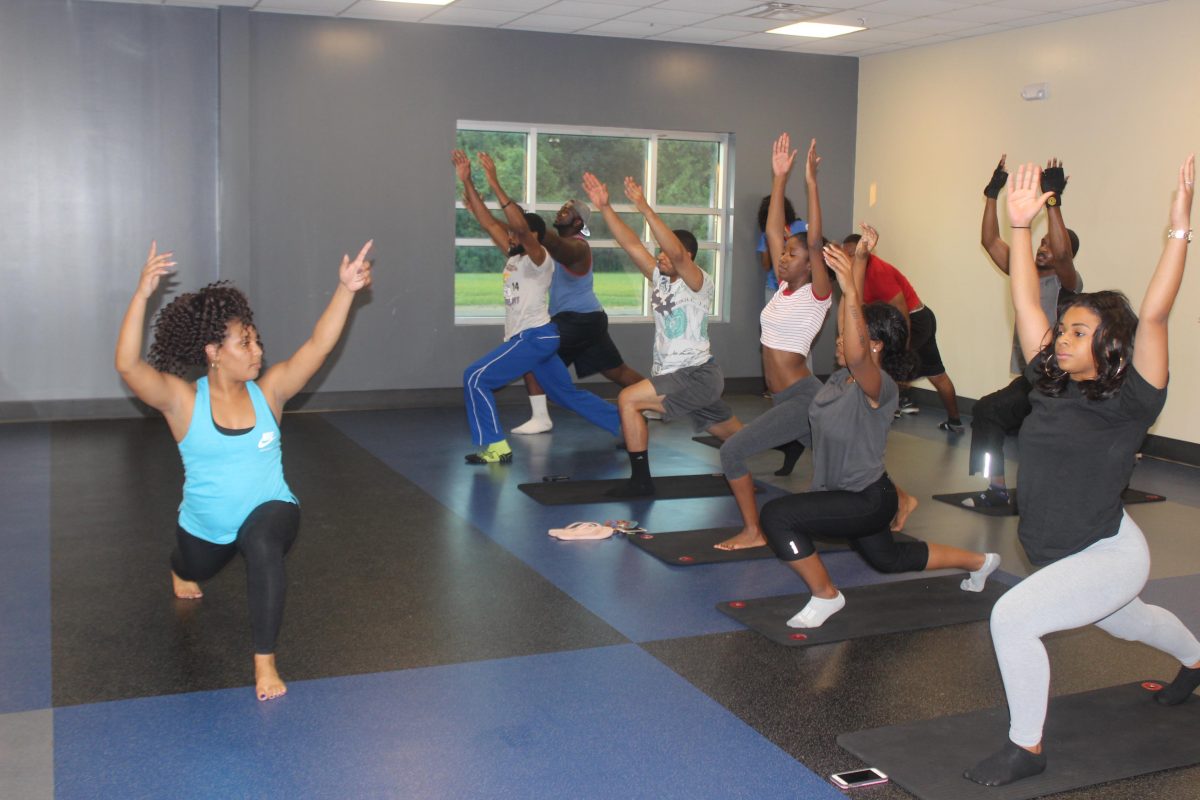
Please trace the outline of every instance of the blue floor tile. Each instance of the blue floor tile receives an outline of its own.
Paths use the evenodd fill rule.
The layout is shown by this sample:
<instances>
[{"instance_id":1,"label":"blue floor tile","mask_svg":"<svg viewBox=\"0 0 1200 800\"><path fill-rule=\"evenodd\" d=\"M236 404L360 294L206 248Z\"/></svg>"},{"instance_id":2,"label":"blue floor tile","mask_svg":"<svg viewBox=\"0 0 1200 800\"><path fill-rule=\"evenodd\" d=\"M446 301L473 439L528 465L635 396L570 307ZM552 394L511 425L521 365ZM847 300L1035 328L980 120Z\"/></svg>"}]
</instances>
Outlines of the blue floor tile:
<instances>
[{"instance_id":1,"label":"blue floor tile","mask_svg":"<svg viewBox=\"0 0 1200 800\"><path fill-rule=\"evenodd\" d=\"M48 427L44 425L0 426L0 515L0 630L0 714L48 708L51 704L50 508L50 440Z\"/></svg>"},{"instance_id":2,"label":"blue floor tile","mask_svg":"<svg viewBox=\"0 0 1200 800\"><path fill-rule=\"evenodd\" d=\"M259 705L247 688L62 708L55 712L55 775L58 798L229 797L578 798L842 798L841 794L637 646L624 646L297 683L283 700Z\"/></svg>"}]
</instances>

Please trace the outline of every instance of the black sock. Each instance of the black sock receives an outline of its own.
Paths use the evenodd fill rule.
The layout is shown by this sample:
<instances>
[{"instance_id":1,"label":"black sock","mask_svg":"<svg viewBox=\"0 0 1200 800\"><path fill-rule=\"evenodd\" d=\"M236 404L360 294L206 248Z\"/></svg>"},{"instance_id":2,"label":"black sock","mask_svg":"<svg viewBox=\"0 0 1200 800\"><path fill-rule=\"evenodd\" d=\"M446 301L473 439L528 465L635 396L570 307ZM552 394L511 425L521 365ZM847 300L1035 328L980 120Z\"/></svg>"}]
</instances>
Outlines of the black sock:
<instances>
[{"instance_id":1,"label":"black sock","mask_svg":"<svg viewBox=\"0 0 1200 800\"><path fill-rule=\"evenodd\" d=\"M1181 669L1171 684L1165 687L1154 695L1155 701L1163 705L1177 705L1185 702L1200 685L1200 668L1189 668L1185 666L1180 668Z\"/></svg>"},{"instance_id":2,"label":"black sock","mask_svg":"<svg viewBox=\"0 0 1200 800\"><path fill-rule=\"evenodd\" d=\"M790 475L793 470L796 463L805 450L805 446L797 440L785 444L774 448L784 454L784 460L781 468L774 473L776 476L785 476Z\"/></svg>"},{"instance_id":3,"label":"black sock","mask_svg":"<svg viewBox=\"0 0 1200 800\"><path fill-rule=\"evenodd\" d=\"M638 482L650 481L651 477L648 459L648 450L641 451L629 451L628 455L630 462L632 471L631 476L631 481Z\"/></svg>"},{"instance_id":4,"label":"black sock","mask_svg":"<svg viewBox=\"0 0 1200 800\"><path fill-rule=\"evenodd\" d=\"M632 452L628 453L631 465L631 476L627 482L605 493L606 495L614 497L631 497L653 495L655 490L649 467L647 450Z\"/></svg>"},{"instance_id":5,"label":"black sock","mask_svg":"<svg viewBox=\"0 0 1200 800\"><path fill-rule=\"evenodd\" d=\"M1010 741L1006 741L1005 746L1000 750L964 772L964 777L977 783L989 786L1001 786L1042 773L1046 767L1046 754L1034 754Z\"/></svg>"}]
</instances>

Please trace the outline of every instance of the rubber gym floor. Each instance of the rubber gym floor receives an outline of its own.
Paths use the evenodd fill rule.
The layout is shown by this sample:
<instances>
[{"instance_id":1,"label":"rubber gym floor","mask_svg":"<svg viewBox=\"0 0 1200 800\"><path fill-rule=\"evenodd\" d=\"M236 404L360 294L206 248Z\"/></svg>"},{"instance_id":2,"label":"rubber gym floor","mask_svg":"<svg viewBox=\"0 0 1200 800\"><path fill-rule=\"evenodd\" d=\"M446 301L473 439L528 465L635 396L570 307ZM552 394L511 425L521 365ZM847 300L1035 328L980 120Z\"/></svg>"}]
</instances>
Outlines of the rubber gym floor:
<instances>
[{"instance_id":1,"label":"rubber gym floor","mask_svg":"<svg viewBox=\"0 0 1200 800\"><path fill-rule=\"evenodd\" d=\"M834 741L839 733L999 706L1004 697L985 621L802 648L779 647L716 611L718 601L802 592L791 570L773 559L693 567L666 566L618 537L603 541L558 542L546 530L577 520L635 519L656 533L737 524L733 497L542 507L516 487L556 473L581 479L624 476L629 464L608 435L555 407L553 433L512 439L513 465L469 466L462 459L471 448L461 407L379 411L286 414L283 426L285 473L303 508L300 538L287 560L289 589L278 660L290 693L268 704L255 700L241 559L208 583L201 602L173 599L167 569L183 473L162 419L0 424L0 798L839 798L827 774L862 765ZM888 447L888 472L921 502L905 529L912 537L1002 553L1000 580L1013 583L1030 570L1016 543L1016 518L990 518L933 501L930 495L979 487L966 473L968 438L937 431L938 408L895 423ZM1200 625L1200 471L1148 458L1135 469L1132 485L1169 499L1128 509L1149 539L1155 566L1143 598L1168 606L1195 630ZM1056 696L1175 672L1176 664L1156 651L1085 629L1048 638ZM717 451L692 441L688 423L651 424L651 468L658 475L720 472ZM1200 768L1193 767L1067 792L1060 798L1200 798ZM771 451L750 462L766 499L808 487L811 455L786 479L771 475L781 456ZM878 575L850 551L826 556L831 574L842 587L912 578ZM736 396L733 404L744 422L766 409L761 397ZM855 793L876 800L910 797L895 785ZM523 421L527 405L501 405L508 427Z\"/></svg>"}]
</instances>

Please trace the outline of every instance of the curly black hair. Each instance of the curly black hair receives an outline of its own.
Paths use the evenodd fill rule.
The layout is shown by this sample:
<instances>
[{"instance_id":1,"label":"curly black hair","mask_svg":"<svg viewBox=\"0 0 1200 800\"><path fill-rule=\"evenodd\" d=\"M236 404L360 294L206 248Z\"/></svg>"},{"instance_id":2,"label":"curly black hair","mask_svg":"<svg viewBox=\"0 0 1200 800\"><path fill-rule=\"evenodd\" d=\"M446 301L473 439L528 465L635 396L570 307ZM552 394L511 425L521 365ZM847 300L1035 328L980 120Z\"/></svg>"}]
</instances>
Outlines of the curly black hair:
<instances>
[{"instance_id":1,"label":"curly black hair","mask_svg":"<svg viewBox=\"0 0 1200 800\"><path fill-rule=\"evenodd\" d=\"M1092 354L1098 376L1093 380L1079 381L1079 387L1083 395L1091 401L1110 398L1122 387L1125 378L1127 366L1131 363L1138 320L1127 298L1121 291L1107 291L1076 294L1064 300L1059 309L1059 321L1070 308L1077 306L1090 310L1100 318L1100 324L1093 333ZM1037 387L1044 395L1058 397L1065 391L1072 378L1059 367L1055 353L1056 335L1052 335L1049 342L1033 359L1038 374Z\"/></svg>"},{"instance_id":2,"label":"curly black hair","mask_svg":"<svg viewBox=\"0 0 1200 800\"><path fill-rule=\"evenodd\" d=\"M209 344L220 344L225 338L229 323L238 321L247 326L253 325L253 314L246 296L229 281L218 281L208 285L195 292L180 295L159 311L154 321L154 341L150 348L147 361L157 370L186 378L191 371L204 368L207 362L205 347Z\"/></svg>"},{"instance_id":3,"label":"curly black hair","mask_svg":"<svg viewBox=\"0 0 1200 800\"><path fill-rule=\"evenodd\" d=\"M916 373L919 363L916 355L908 350L908 327L903 316L899 310L890 304L882 302L874 302L864 306L864 316L868 329L869 338L874 341L879 341L883 344L881 363L883 370L897 382L909 381Z\"/></svg>"}]
</instances>

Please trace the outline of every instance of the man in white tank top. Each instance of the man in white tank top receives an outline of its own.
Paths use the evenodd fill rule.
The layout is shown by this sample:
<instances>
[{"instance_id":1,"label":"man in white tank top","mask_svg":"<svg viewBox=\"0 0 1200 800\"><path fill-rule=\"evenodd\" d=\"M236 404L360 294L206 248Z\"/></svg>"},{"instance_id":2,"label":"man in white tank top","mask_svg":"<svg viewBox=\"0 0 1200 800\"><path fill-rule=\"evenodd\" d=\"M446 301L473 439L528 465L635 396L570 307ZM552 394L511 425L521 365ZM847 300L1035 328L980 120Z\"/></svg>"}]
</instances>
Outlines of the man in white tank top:
<instances>
[{"instance_id":1,"label":"man in white tank top","mask_svg":"<svg viewBox=\"0 0 1200 800\"><path fill-rule=\"evenodd\" d=\"M511 198L501 202L508 226L498 222L486 208L471 179L470 163L464 151L454 150L453 157L456 172L464 187L464 203L496 245L510 256L504 270L505 331L504 344L472 363L464 373L464 396L469 426L479 451L465 458L471 464L511 463L513 455L500 426L493 392L531 371L551 399L616 436L620 434L620 422L615 408L595 395L574 387L564 364L557 356L560 335L548 312L548 290L554 274L555 262L542 244L546 224L535 214L526 214ZM495 166L485 152L477 156L490 173Z\"/></svg>"}]
</instances>

